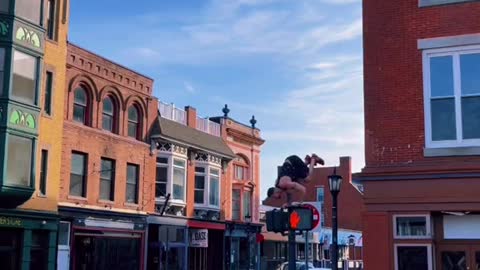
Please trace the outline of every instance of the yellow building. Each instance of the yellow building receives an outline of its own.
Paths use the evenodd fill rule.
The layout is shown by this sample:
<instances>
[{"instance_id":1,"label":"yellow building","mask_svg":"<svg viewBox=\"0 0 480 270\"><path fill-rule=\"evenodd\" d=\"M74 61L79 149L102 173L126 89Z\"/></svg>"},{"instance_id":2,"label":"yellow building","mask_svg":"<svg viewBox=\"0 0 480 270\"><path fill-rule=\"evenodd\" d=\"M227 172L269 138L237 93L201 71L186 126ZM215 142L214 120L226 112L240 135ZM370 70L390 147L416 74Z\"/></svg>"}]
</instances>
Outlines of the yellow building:
<instances>
[{"instance_id":1,"label":"yellow building","mask_svg":"<svg viewBox=\"0 0 480 270\"><path fill-rule=\"evenodd\" d=\"M0 258L4 258L1 269L9 270L46 269L51 270L56 269L57 235L59 224L57 205L60 186L60 170L62 147L62 138L67 46L68 18L68 0L0 0L0 149L3 154L0 158L0 237ZM64 240L61 233L59 241Z\"/></svg>"}]
</instances>

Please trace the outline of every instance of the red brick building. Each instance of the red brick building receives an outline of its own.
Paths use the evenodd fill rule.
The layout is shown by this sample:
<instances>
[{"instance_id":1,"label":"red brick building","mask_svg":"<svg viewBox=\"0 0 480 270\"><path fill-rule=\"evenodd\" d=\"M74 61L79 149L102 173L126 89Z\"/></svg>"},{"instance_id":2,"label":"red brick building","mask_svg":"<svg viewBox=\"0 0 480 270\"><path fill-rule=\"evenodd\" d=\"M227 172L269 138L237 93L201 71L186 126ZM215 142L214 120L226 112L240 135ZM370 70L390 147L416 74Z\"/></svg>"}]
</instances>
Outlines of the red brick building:
<instances>
[{"instance_id":1,"label":"red brick building","mask_svg":"<svg viewBox=\"0 0 480 270\"><path fill-rule=\"evenodd\" d=\"M351 261L352 266L355 260L359 266L362 255L362 213L364 209L362 194L357 185L352 182L352 166L350 157L341 157L339 166L335 168L337 174L341 175L343 179L341 190L338 197L338 224L339 228L338 237L338 241L340 253L339 261ZM319 167L314 170L312 181L304 185L307 191L304 201L315 205L320 210L321 216L321 225L314 232L310 242L312 245L309 249L309 256L310 260L321 261L322 266L327 265L330 259L330 247L332 239L332 197L329 189L328 180L328 176L334 173L334 167ZM282 237L277 234L264 232L265 238L265 242L263 246L264 253L263 258L266 261L274 261L279 262L286 261L287 237ZM297 257L303 260L305 252L304 237L298 238ZM284 200L275 200L271 198L267 198L262 204L266 205L278 207L282 206L285 202ZM349 236L354 242L349 242ZM354 248L353 243L357 246Z\"/></svg>"},{"instance_id":2,"label":"red brick building","mask_svg":"<svg viewBox=\"0 0 480 270\"><path fill-rule=\"evenodd\" d=\"M480 26L478 18L480 11L480 2L456 0L421 0L387 1L365 0L363 4L364 32L364 67L365 141L366 165L359 177L363 184L366 212L363 219L365 269L374 270L394 269L398 270L467 269L477 269L480 262L480 235L478 231L480 224L480 165L480 80Z\"/></svg>"},{"instance_id":3,"label":"red brick building","mask_svg":"<svg viewBox=\"0 0 480 270\"><path fill-rule=\"evenodd\" d=\"M71 231L70 249L71 269L112 269L121 265L130 269L143 269L143 261L146 226L146 215L154 209L154 190L152 186L155 175L155 158L151 153L147 135L152 125L157 119L157 100L151 96L153 80L72 44L68 44L63 140L62 167L60 188L59 209L62 219L63 228Z\"/></svg>"}]
</instances>

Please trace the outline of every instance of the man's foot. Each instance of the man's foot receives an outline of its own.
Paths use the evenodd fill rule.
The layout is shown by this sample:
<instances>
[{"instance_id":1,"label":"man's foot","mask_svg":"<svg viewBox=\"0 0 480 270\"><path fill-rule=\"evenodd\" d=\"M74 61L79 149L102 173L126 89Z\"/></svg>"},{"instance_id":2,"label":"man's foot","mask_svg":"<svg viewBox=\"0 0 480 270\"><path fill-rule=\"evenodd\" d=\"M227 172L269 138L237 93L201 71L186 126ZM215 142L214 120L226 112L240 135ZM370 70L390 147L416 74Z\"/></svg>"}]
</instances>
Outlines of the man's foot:
<instances>
[{"instance_id":1,"label":"man's foot","mask_svg":"<svg viewBox=\"0 0 480 270\"><path fill-rule=\"evenodd\" d=\"M323 159L319 157L315 154L314 155L313 153L311 158L315 161L314 165L321 164L319 165L323 165L325 164Z\"/></svg>"},{"instance_id":2,"label":"man's foot","mask_svg":"<svg viewBox=\"0 0 480 270\"><path fill-rule=\"evenodd\" d=\"M309 165L311 161L311 159L310 155L306 155L305 159L304 160L305 164Z\"/></svg>"}]
</instances>

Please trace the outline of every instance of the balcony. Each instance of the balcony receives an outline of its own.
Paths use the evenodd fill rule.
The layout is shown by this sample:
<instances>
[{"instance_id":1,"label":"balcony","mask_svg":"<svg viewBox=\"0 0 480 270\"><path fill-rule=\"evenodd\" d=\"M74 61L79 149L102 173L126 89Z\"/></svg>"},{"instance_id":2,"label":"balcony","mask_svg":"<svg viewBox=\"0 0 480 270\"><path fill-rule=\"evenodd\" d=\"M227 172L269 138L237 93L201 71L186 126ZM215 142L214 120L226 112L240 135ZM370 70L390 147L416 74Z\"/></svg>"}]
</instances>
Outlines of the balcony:
<instances>
[{"instance_id":1,"label":"balcony","mask_svg":"<svg viewBox=\"0 0 480 270\"><path fill-rule=\"evenodd\" d=\"M221 129L220 124L214 122L209 120L210 119L206 118L197 117L196 126L197 130L219 137L220 137L220 131Z\"/></svg>"}]
</instances>

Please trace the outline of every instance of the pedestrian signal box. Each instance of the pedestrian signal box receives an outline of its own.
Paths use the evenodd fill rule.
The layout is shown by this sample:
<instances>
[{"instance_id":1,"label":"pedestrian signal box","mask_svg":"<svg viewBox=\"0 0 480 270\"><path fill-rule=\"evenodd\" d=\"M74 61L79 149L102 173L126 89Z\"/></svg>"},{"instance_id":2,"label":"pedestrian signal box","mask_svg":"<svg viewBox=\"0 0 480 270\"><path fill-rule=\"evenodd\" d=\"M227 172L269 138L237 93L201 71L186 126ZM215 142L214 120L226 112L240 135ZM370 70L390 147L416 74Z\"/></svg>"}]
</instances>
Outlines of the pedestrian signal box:
<instances>
[{"instance_id":1,"label":"pedestrian signal box","mask_svg":"<svg viewBox=\"0 0 480 270\"><path fill-rule=\"evenodd\" d=\"M303 206L290 206L292 207L271 210L266 212L266 219L267 231L279 233L283 233L289 230L298 231L309 231L314 227L313 212L311 208Z\"/></svg>"}]
</instances>

